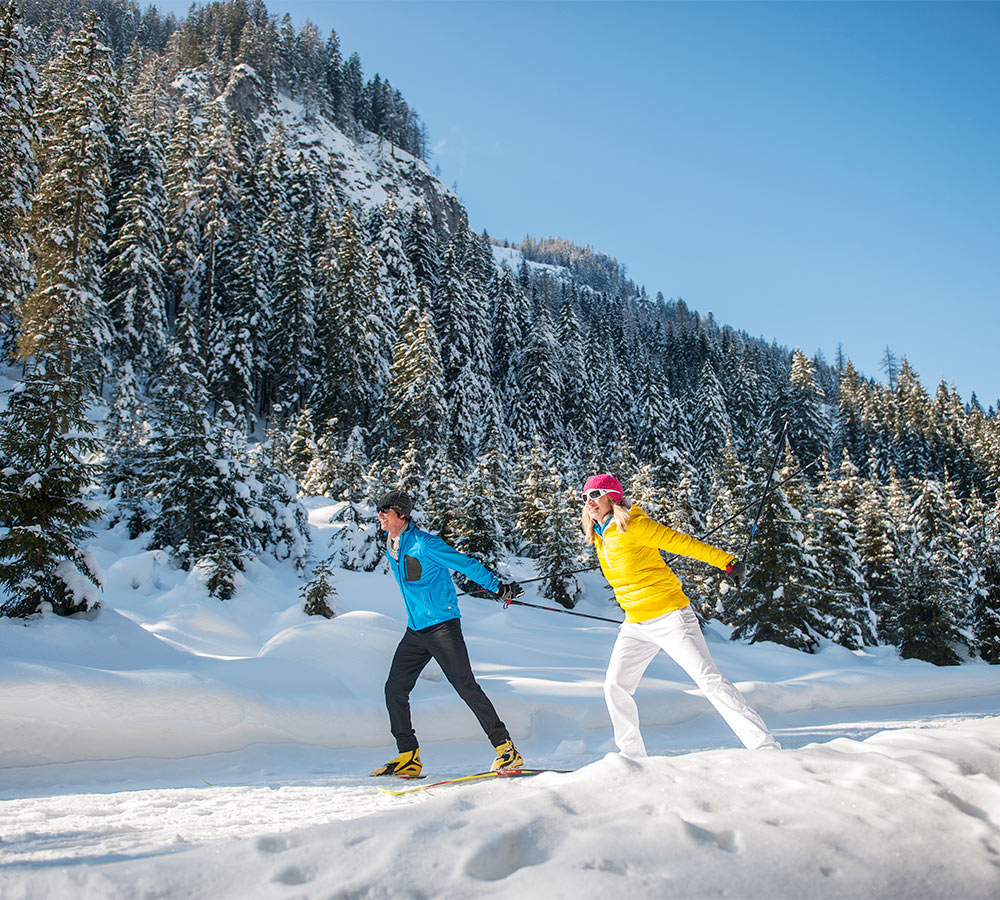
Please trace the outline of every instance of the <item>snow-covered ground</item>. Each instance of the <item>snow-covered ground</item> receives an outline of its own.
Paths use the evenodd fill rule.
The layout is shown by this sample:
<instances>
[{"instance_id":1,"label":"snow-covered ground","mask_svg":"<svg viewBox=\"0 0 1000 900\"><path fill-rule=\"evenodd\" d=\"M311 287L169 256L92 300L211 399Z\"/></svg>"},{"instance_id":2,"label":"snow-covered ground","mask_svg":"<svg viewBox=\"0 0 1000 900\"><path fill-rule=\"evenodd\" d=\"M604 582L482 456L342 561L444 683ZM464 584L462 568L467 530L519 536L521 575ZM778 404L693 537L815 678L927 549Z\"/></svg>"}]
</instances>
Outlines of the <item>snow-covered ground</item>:
<instances>
[{"instance_id":1,"label":"snow-covered ground","mask_svg":"<svg viewBox=\"0 0 1000 900\"><path fill-rule=\"evenodd\" d=\"M0 898L99 898L720 897L1000 897L1000 668L974 663L950 670L898 659L887 648L858 654L830 645L811 657L780 646L734 644L715 622L706 631L719 666L742 688L785 746L781 753L743 751L708 704L663 654L652 664L638 696L652 758L640 765L615 755L600 685L615 630L611 624L464 597L464 625L475 669L530 765L576 770L569 774L453 786L400 797L387 797L365 773L394 754L382 698L384 675L404 621L397 588L386 576L339 572L336 619L306 619L299 610L298 579L288 567L256 563L233 601L210 600L199 580L112 531L102 531L92 547L107 576L101 611L89 620L43 617L27 625L0 619ZM487 768L493 754L471 714L432 666L413 692L414 715L428 781ZM614 617L605 583L588 573L582 611ZM323 554L329 507L313 500L317 555ZM545 604L531 589L524 599Z\"/></svg>"}]
</instances>

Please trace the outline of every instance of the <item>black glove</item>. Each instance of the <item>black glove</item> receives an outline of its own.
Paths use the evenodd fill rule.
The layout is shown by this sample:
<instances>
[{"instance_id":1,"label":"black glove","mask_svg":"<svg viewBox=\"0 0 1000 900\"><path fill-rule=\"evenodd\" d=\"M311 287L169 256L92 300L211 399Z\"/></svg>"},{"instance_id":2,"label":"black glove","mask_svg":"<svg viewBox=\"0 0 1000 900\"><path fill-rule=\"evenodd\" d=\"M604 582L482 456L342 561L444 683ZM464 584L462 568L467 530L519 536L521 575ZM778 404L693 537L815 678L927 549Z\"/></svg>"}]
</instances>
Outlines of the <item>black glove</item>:
<instances>
[{"instance_id":1,"label":"black glove","mask_svg":"<svg viewBox=\"0 0 1000 900\"><path fill-rule=\"evenodd\" d=\"M727 578L739 589L746 580L747 574L747 569L745 563L739 560L734 559L727 565L725 570Z\"/></svg>"},{"instance_id":2,"label":"black glove","mask_svg":"<svg viewBox=\"0 0 1000 900\"><path fill-rule=\"evenodd\" d=\"M505 582L500 583L496 592L497 596L502 600L506 602L512 601L523 595L524 591L516 581Z\"/></svg>"}]
</instances>

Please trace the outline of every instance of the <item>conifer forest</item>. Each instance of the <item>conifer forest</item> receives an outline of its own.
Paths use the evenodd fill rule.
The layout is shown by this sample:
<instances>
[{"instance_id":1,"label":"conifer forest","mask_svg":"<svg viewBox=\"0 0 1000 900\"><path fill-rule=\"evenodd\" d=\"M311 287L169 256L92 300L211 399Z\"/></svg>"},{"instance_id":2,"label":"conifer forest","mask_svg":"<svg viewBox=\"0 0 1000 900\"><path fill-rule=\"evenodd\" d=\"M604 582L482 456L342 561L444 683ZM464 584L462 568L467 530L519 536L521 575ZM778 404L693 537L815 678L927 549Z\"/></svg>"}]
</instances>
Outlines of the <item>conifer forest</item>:
<instances>
[{"instance_id":1,"label":"conifer forest","mask_svg":"<svg viewBox=\"0 0 1000 900\"><path fill-rule=\"evenodd\" d=\"M68 616L100 602L100 575L86 546L98 530L121 526L186 569L202 567L218 600L238 604L235 576L254 556L270 555L297 567L317 612L339 568L372 571L384 564L373 504L382 491L400 486L417 500L419 521L503 575L513 557L532 559L548 600L572 609L579 591L573 572L597 565L579 532L580 488L589 473L612 472L651 517L742 554L772 462L778 460L748 556L750 580L739 590L720 590L718 573L694 562L671 560L701 616L726 622L740 641L772 641L808 651L829 640L850 648L891 644L903 656L945 665L972 659L1000 662L1000 426L998 412L942 383L927 389L906 359L887 350L884 379L764 341L633 283L618 260L558 238L501 241L471 231L462 204L428 167L428 129L396 89L328 35L271 14L260 0L209 3L179 21L123 0L0 0L0 339L7 390L0 418L0 613L26 619L44 607ZM343 527L331 547L310 545L303 495L336 499Z\"/></svg>"}]
</instances>

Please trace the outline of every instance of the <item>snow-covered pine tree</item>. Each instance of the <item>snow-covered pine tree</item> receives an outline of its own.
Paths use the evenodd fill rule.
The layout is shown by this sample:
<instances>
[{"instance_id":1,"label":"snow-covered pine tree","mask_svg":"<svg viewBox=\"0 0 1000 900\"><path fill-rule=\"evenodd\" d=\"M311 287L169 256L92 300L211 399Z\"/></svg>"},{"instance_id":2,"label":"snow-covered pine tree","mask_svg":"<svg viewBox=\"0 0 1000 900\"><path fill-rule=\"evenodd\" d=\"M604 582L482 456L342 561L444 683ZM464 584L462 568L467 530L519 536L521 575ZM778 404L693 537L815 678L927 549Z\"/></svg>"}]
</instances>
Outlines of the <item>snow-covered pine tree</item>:
<instances>
[{"instance_id":1,"label":"snow-covered pine tree","mask_svg":"<svg viewBox=\"0 0 1000 900\"><path fill-rule=\"evenodd\" d=\"M67 371L83 357L104 366L111 341L102 295L101 264L105 252L104 239L111 146L107 134L113 110L115 76L110 64L110 50L99 41L96 14L91 14L85 30L71 37L67 50L54 60L48 74L53 88L46 107L40 114L42 135L38 155L41 173L31 219L35 252L35 288L25 301L18 342L18 353L23 359L35 354L47 355L67 334L75 333L73 357L64 356L55 371Z\"/></svg>"},{"instance_id":2,"label":"snow-covered pine tree","mask_svg":"<svg viewBox=\"0 0 1000 900\"><path fill-rule=\"evenodd\" d=\"M274 314L270 330L268 354L271 373L270 394L287 409L295 413L304 407L316 381L315 343L316 339L316 317L312 259L309 250L308 234L302 214L294 212L286 232L287 237L279 260L274 292Z\"/></svg>"},{"instance_id":3,"label":"snow-covered pine tree","mask_svg":"<svg viewBox=\"0 0 1000 900\"><path fill-rule=\"evenodd\" d=\"M794 480L784 485L772 487L764 506L748 560L748 579L740 591L728 593L724 599L727 621L734 626L733 640L770 641L808 652L816 650L822 626L813 608L816 585L821 579L806 531L805 515L811 505L802 480ZM783 465L775 475L779 483L789 477L798 467L798 460L787 450ZM764 456L757 460L757 471L765 475L770 463L769 447Z\"/></svg>"},{"instance_id":4,"label":"snow-covered pine tree","mask_svg":"<svg viewBox=\"0 0 1000 900\"><path fill-rule=\"evenodd\" d=\"M446 442L447 424L443 377L438 340L429 312L412 304L400 318L397 340L393 350L393 360L390 368L387 402L389 419L399 446L412 445L428 453L433 446Z\"/></svg>"},{"instance_id":5,"label":"snow-covered pine tree","mask_svg":"<svg viewBox=\"0 0 1000 900\"><path fill-rule=\"evenodd\" d=\"M335 617L335 611L332 603L337 595L334 579L333 568L335 564L332 556L315 565L311 579L301 586L300 591L304 613L308 616L321 616L328 619Z\"/></svg>"},{"instance_id":6,"label":"snow-covered pine tree","mask_svg":"<svg viewBox=\"0 0 1000 900\"><path fill-rule=\"evenodd\" d=\"M894 459L897 470L902 477L923 479L929 475L929 449L927 443L927 435L930 429L930 400L915 371L904 357L896 381L893 409L895 416L895 432L893 446Z\"/></svg>"},{"instance_id":7,"label":"snow-covered pine tree","mask_svg":"<svg viewBox=\"0 0 1000 900\"><path fill-rule=\"evenodd\" d=\"M317 375L317 383L310 403L322 419L337 418L342 439L357 425L368 425L375 411L375 402L384 382L379 379L389 365L379 351L384 342L380 333L384 326L375 318L376 298L371 294L372 282L368 270L367 254L355 214L348 207L328 233L328 242L318 265L317 316L317 354L320 365Z\"/></svg>"},{"instance_id":8,"label":"snow-covered pine tree","mask_svg":"<svg viewBox=\"0 0 1000 900\"><path fill-rule=\"evenodd\" d=\"M279 458L282 467L286 470L300 483L304 481L306 472L317 451L316 437L312 422L312 410L306 407L294 415L291 420L290 431L287 435L287 444Z\"/></svg>"},{"instance_id":9,"label":"snow-covered pine tree","mask_svg":"<svg viewBox=\"0 0 1000 900\"><path fill-rule=\"evenodd\" d=\"M261 510L250 509L250 513L254 531L265 549L269 550L277 560L291 560L298 571L304 570L308 562L310 537L307 511L299 501L296 481L274 453L270 441L248 447L249 462L256 481L260 486L257 501Z\"/></svg>"},{"instance_id":10,"label":"snow-covered pine tree","mask_svg":"<svg viewBox=\"0 0 1000 900\"><path fill-rule=\"evenodd\" d=\"M151 494L157 499L159 508L155 517L151 546L168 550L187 570L204 551L206 536L211 530L209 503L209 482L218 476L211 444L214 426L207 412L208 396L197 326L189 307L183 311L178 321L177 333L168 348L161 375L154 388L155 427L149 442L149 473Z\"/></svg>"},{"instance_id":11,"label":"snow-covered pine tree","mask_svg":"<svg viewBox=\"0 0 1000 900\"><path fill-rule=\"evenodd\" d=\"M165 162L160 134L154 126L153 110L141 107L134 110L125 131L124 144L120 151L117 176L125 186L115 214L122 226L109 247L104 279L105 296L115 337L115 356L120 361L128 361L143 381L158 367L167 341L167 294L162 260L167 248L165 221L167 200L163 184Z\"/></svg>"},{"instance_id":12,"label":"snow-covered pine tree","mask_svg":"<svg viewBox=\"0 0 1000 900\"><path fill-rule=\"evenodd\" d=\"M89 496L99 471L92 461L101 444L94 436L95 426L87 414L91 394L89 372L78 354L66 349L75 336L66 334L62 352L36 359L23 382L12 391L7 408L0 419L0 520L5 526L0 538L0 582L6 590L0 602L0 615L28 617L48 603L58 615L70 615L95 605L100 585L100 569L91 554L82 549L83 542L92 535L91 527L102 515Z\"/></svg>"},{"instance_id":13,"label":"snow-covered pine tree","mask_svg":"<svg viewBox=\"0 0 1000 900\"><path fill-rule=\"evenodd\" d=\"M561 405L563 413L565 431L575 439L569 439L568 443L573 444L574 453L578 453L581 445L586 442L592 442L595 431L590 412L585 405L585 385L587 376L582 329L573 294L567 290L561 304L557 329L558 343L561 354L562 388Z\"/></svg>"},{"instance_id":14,"label":"snow-covered pine tree","mask_svg":"<svg viewBox=\"0 0 1000 900\"><path fill-rule=\"evenodd\" d=\"M869 476L865 481L857 512L858 547L862 574L876 622L876 633L880 642L895 643L891 625L902 596L899 532L893 510L900 507L898 501L890 504L887 500L887 488L877 479Z\"/></svg>"},{"instance_id":15,"label":"snow-covered pine tree","mask_svg":"<svg viewBox=\"0 0 1000 900\"><path fill-rule=\"evenodd\" d=\"M892 619L891 629L897 641L902 658L916 658L938 665L956 665L962 661L956 649L966 645L967 640L960 627L967 614L963 605L969 589L969 579L961 558L961 540L959 526L961 510L951 483L929 479L919 483L919 493L911 509L906 527L909 539L909 553L902 561L903 595Z\"/></svg>"},{"instance_id":16,"label":"snow-covered pine tree","mask_svg":"<svg viewBox=\"0 0 1000 900\"><path fill-rule=\"evenodd\" d=\"M536 434L543 434L557 441L562 431L563 415L561 404L563 392L562 374L560 370L560 353L550 315L543 300L533 304L530 325L524 339L517 372L517 392L513 398L510 424L518 441L526 441Z\"/></svg>"},{"instance_id":17,"label":"snow-covered pine tree","mask_svg":"<svg viewBox=\"0 0 1000 900\"><path fill-rule=\"evenodd\" d=\"M164 182L168 206L166 225L168 238L164 264L167 292L167 311L169 320L174 322L180 310L197 302L202 295L205 272L205 258L202 252L202 237L199 219L199 168L198 135L192 111L185 106L181 106L172 125L168 144Z\"/></svg>"},{"instance_id":18,"label":"snow-covered pine tree","mask_svg":"<svg viewBox=\"0 0 1000 900\"><path fill-rule=\"evenodd\" d=\"M707 541L734 554L741 554L757 507L753 505L741 514L736 512L756 500L764 486L749 484L746 467L736 454L732 441L727 441L708 492L712 501L704 520L705 530L691 532L694 536L707 535ZM724 596L732 587L726 580L721 583L717 571L699 567L687 566L685 583L693 586L692 599L702 620L715 617L723 618L725 614ZM688 494L687 484L697 484L689 475L681 483L684 494ZM692 499L687 499L684 505L689 508ZM722 590L721 596L716 586Z\"/></svg>"},{"instance_id":19,"label":"snow-covered pine tree","mask_svg":"<svg viewBox=\"0 0 1000 900\"><path fill-rule=\"evenodd\" d=\"M404 239L404 251L411 265L412 271L418 285L425 288L431 296L437 288L441 263L438 240L429 211L423 203L416 203L412 209Z\"/></svg>"},{"instance_id":20,"label":"snow-covered pine tree","mask_svg":"<svg viewBox=\"0 0 1000 900\"><path fill-rule=\"evenodd\" d=\"M839 388L837 396L837 413L834 426L833 441L834 458L838 458L843 452L847 452L851 460L859 469L859 473L867 474L869 440L863 418L860 378L852 362L848 360L839 377Z\"/></svg>"},{"instance_id":21,"label":"snow-covered pine tree","mask_svg":"<svg viewBox=\"0 0 1000 900\"><path fill-rule=\"evenodd\" d=\"M988 512L978 517L981 525L967 532L966 557L974 575L970 588L971 598L970 611L971 649L982 659L991 664L1000 664L1000 502ZM973 514L972 519L974 524L977 517Z\"/></svg>"},{"instance_id":22,"label":"snow-covered pine tree","mask_svg":"<svg viewBox=\"0 0 1000 900\"><path fill-rule=\"evenodd\" d=\"M386 320L386 326L394 329L399 316L415 300L417 291L417 280L411 263L404 250L402 216L391 194L381 208L381 225L374 239L373 245L379 256L385 269L384 291L392 318Z\"/></svg>"},{"instance_id":23,"label":"snow-covered pine tree","mask_svg":"<svg viewBox=\"0 0 1000 900\"><path fill-rule=\"evenodd\" d=\"M457 498L457 504L452 524L452 531L455 548L477 559L503 579L508 576L503 538L504 524L508 511L504 509L504 499L499 490L502 469L498 454L480 456L466 478ZM459 583L462 590L472 590L477 586L461 577Z\"/></svg>"},{"instance_id":24,"label":"snow-covered pine tree","mask_svg":"<svg viewBox=\"0 0 1000 900\"><path fill-rule=\"evenodd\" d=\"M363 429L359 426L353 429L347 441L344 452L337 465L335 485L329 492L341 500L330 519L330 523L339 525L329 541L330 559L342 568L350 570L373 571L384 556L384 544L379 538L379 527L374 507L375 501L368 474L371 468L365 452L366 437Z\"/></svg>"},{"instance_id":25,"label":"snow-covered pine tree","mask_svg":"<svg viewBox=\"0 0 1000 900\"><path fill-rule=\"evenodd\" d=\"M445 250L439 283L432 297L431 310L435 330L440 342L445 402L448 416L449 453L456 464L464 467L467 461L475 456L489 423L483 421L482 416L493 397L488 380L490 352L485 342L487 333L485 300L481 291L477 290L470 269L471 243L466 227L461 223Z\"/></svg>"},{"instance_id":26,"label":"snow-covered pine tree","mask_svg":"<svg viewBox=\"0 0 1000 900\"><path fill-rule=\"evenodd\" d=\"M335 417L325 422L315 442L314 452L309 460L302 478L302 486L306 493L319 496L338 496L342 489L339 479L338 463L339 459L338 440L338 422Z\"/></svg>"},{"instance_id":27,"label":"snow-covered pine tree","mask_svg":"<svg viewBox=\"0 0 1000 900\"><path fill-rule=\"evenodd\" d=\"M456 468L448 457L444 447L438 447L425 457L419 495L423 498L417 513L417 520L424 528L437 534L450 543L454 543L454 528L461 499L460 493L462 486Z\"/></svg>"},{"instance_id":28,"label":"snow-covered pine tree","mask_svg":"<svg viewBox=\"0 0 1000 900\"><path fill-rule=\"evenodd\" d=\"M817 488L817 503L810 514L812 527L816 538L818 563L825 578L819 583L816 611L822 623L824 636L852 650L876 644L876 624L865 580L857 530L862 494L857 471L845 449L836 478L826 466Z\"/></svg>"},{"instance_id":29,"label":"snow-covered pine tree","mask_svg":"<svg viewBox=\"0 0 1000 900\"><path fill-rule=\"evenodd\" d=\"M788 426L788 440L797 458L806 465L829 451L829 424L822 407L823 394L816 382L814 365L797 347L793 354L789 379L787 416Z\"/></svg>"},{"instance_id":30,"label":"snow-covered pine tree","mask_svg":"<svg viewBox=\"0 0 1000 900\"><path fill-rule=\"evenodd\" d=\"M208 447L214 471L204 484L204 496L207 530L200 538L197 566L205 571L208 592L220 600L231 600L239 586L237 572L242 572L250 558L264 549L262 540L271 536L272 522L267 521L262 507L263 486L249 466L247 446L241 418L232 407L226 406L213 421L213 432Z\"/></svg>"},{"instance_id":31,"label":"snow-covered pine tree","mask_svg":"<svg viewBox=\"0 0 1000 900\"><path fill-rule=\"evenodd\" d=\"M3 163L0 167L0 350L9 350L15 321L20 314L23 302L29 290L30 267L28 234L25 224L30 212L38 175L35 146L39 134L35 111L38 81L37 74L28 57L27 40L15 0L7 0L0 9L0 145L3 149Z\"/></svg>"},{"instance_id":32,"label":"snow-covered pine tree","mask_svg":"<svg viewBox=\"0 0 1000 900\"><path fill-rule=\"evenodd\" d=\"M135 378L130 360L125 360L118 369L114 403L106 424L105 441L105 460L102 473L102 482L110 498L109 523L126 522L130 539L134 539L151 527L153 520L153 512L147 498L147 481L145 448L149 435L149 430L139 398L139 387Z\"/></svg>"},{"instance_id":33,"label":"snow-covered pine tree","mask_svg":"<svg viewBox=\"0 0 1000 900\"><path fill-rule=\"evenodd\" d=\"M636 436L636 452L639 458L659 466L671 450L675 436L671 431L668 407L670 400L666 381L661 369L648 363L643 368L635 409L637 421L634 432Z\"/></svg>"},{"instance_id":34,"label":"snow-covered pine tree","mask_svg":"<svg viewBox=\"0 0 1000 900\"><path fill-rule=\"evenodd\" d=\"M517 491L515 524L525 554L535 559L542 582L542 595L570 610L577 601L580 589L575 577L566 573L579 568L579 556L582 546L579 529L575 526L579 509L577 488L564 485L559 468L540 436L536 435L529 454L516 465L515 472Z\"/></svg>"},{"instance_id":35,"label":"snow-covered pine tree","mask_svg":"<svg viewBox=\"0 0 1000 900\"><path fill-rule=\"evenodd\" d=\"M697 392L694 397L691 413L693 423L694 453L694 460L707 486L713 476L717 463L730 437L731 428L722 388L710 359L706 359L699 375Z\"/></svg>"},{"instance_id":36,"label":"snow-covered pine tree","mask_svg":"<svg viewBox=\"0 0 1000 900\"><path fill-rule=\"evenodd\" d=\"M504 408L509 407L513 393L514 376L519 348L522 342L522 336L518 308L524 301L508 268L495 269L488 291L490 307L491 361L491 380Z\"/></svg>"}]
</instances>

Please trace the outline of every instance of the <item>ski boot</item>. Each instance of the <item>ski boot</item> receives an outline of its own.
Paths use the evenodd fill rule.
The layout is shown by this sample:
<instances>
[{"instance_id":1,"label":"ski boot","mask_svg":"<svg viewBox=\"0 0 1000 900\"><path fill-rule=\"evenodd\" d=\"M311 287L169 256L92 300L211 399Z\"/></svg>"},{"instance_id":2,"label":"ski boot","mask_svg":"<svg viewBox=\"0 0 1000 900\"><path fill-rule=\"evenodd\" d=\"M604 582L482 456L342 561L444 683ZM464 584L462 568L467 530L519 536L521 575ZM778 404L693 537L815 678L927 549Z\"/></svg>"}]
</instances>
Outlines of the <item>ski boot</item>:
<instances>
[{"instance_id":1,"label":"ski boot","mask_svg":"<svg viewBox=\"0 0 1000 900\"><path fill-rule=\"evenodd\" d=\"M422 769L422 765L419 755L419 748L409 751L404 751L384 765L371 772L371 776L383 776L414 777L419 775Z\"/></svg>"},{"instance_id":2,"label":"ski boot","mask_svg":"<svg viewBox=\"0 0 1000 900\"><path fill-rule=\"evenodd\" d=\"M495 748L497 755L491 766L491 771L499 771L519 769L523 766L523 759L511 740L508 740Z\"/></svg>"}]
</instances>

